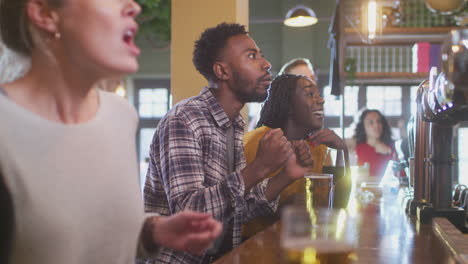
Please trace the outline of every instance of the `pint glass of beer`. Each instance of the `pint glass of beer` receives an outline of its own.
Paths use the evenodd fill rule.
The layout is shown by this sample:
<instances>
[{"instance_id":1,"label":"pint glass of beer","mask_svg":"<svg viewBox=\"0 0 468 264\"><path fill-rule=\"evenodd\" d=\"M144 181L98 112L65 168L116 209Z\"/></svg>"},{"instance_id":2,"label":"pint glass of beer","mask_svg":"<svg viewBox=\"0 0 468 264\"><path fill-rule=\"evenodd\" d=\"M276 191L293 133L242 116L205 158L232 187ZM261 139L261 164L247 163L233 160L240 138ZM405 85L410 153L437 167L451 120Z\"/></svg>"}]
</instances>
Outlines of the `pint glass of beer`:
<instances>
[{"instance_id":1,"label":"pint glass of beer","mask_svg":"<svg viewBox=\"0 0 468 264\"><path fill-rule=\"evenodd\" d=\"M290 264L331 264L335 263L342 264L347 264L354 263L357 255L354 253L356 234L349 233L347 228L348 222L348 216L344 210L338 210L322 209L310 211L304 210L304 207L290 207L283 209L281 221L282 221L281 242L283 263Z\"/></svg>"},{"instance_id":2,"label":"pint glass of beer","mask_svg":"<svg viewBox=\"0 0 468 264\"><path fill-rule=\"evenodd\" d=\"M283 252L285 263L289 263L293 264L301 262L303 254L304 246L309 244L311 240L311 236L312 224L310 215L304 206L297 205L290 205L282 208L281 223L281 245Z\"/></svg>"},{"instance_id":3,"label":"pint glass of beer","mask_svg":"<svg viewBox=\"0 0 468 264\"><path fill-rule=\"evenodd\" d=\"M308 173L304 176L306 180L306 202L308 210L315 209L319 209L326 208L331 209L333 204L333 195L334 187L333 178L333 174Z\"/></svg>"}]
</instances>

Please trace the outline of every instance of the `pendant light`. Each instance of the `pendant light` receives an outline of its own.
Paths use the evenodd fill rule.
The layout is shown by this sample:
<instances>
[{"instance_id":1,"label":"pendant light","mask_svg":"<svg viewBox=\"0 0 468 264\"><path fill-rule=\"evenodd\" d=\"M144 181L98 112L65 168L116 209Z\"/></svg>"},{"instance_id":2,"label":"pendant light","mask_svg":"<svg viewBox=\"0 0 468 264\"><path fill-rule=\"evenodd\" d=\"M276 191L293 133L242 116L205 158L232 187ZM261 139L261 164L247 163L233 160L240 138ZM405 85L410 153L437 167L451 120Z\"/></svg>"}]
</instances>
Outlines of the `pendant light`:
<instances>
[{"instance_id":1,"label":"pendant light","mask_svg":"<svg viewBox=\"0 0 468 264\"><path fill-rule=\"evenodd\" d=\"M296 27L303 27L313 25L317 23L318 21L317 17L314 11L310 8L306 6L302 5L297 5L289 10L286 15L284 22L285 26Z\"/></svg>"}]
</instances>

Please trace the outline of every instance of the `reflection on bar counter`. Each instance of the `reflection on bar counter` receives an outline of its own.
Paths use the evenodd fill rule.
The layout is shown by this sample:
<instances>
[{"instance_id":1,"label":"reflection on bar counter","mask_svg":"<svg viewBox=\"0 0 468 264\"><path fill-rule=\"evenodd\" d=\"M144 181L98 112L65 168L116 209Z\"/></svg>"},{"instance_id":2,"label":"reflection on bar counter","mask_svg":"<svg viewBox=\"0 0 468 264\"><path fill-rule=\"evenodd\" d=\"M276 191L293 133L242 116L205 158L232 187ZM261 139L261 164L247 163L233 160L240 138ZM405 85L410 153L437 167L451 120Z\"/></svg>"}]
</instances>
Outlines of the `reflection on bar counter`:
<instances>
[{"instance_id":1,"label":"reflection on bar counter","mask_svg":"<svg viewBox=\"0 0 468 264\"><path fill-rule=\"evenodd\" d=\"M443 44L441 57L442 65L442 71L438 74L436 69L432 68L428 79L419 86L417 97L417 109L414 115L414 122L409 130L410 146L415 146L410 151L414 157L410 170L410 188L414 188L414 196L407 206L407 211L412 215L417 215L420 221L425 222L436 216L446 217L463 232L467 231L464 209L453 205L453 198L452 194L454 179L457 179L456 170L458 160L454 150L454 126L460 122L468 120L468 28L452 30Z\"/></svg>"},{"instance_id":2,"label":"reflection on bar counter","mask_svg":"<svg viewBox=\"0 0 468 264\"><path fill-rule=\"evenodd\" d=\"M301 243L301 241L293 241L284 248L285 259L285 263L290 264L314 264L318 263L323 264L332 264L336 263L345 264L352 263L355 255L354 248L345 242L321 240L317 240L309 243Z\"/></svg>"}]
</instances>

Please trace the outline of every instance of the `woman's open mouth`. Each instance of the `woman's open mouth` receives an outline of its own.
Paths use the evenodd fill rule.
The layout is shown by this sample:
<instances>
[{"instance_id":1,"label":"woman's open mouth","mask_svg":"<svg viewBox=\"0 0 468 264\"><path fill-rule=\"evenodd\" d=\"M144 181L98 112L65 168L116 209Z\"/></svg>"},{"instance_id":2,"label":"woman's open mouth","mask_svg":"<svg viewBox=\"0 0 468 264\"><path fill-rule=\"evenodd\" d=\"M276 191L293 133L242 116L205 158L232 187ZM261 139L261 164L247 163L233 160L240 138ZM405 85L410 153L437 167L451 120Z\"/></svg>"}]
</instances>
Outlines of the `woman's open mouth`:
<instances>
[{"instance_id":1,"label":"woman's open mouth","mask_svg":"<svg viewBox=\"0 0 468 264\"><path fill-rule=\"evenodd\" d=\"M315 116L315 117L323 119L324 118L324 114L323 110L317 110L312 112L313 116Z\"/></svg>"},{"instance_id":2,"label":"woman's open mouth","mask_svg":"<svg viewBox=\"0 0 468 264\"><path fill-rule=\"evenodd\" d=\"M124 33L123 40L125 44L129 47L131 52L134 56L138 56L140 53L140 49L135 45L134 40L137 30L137 28L130 28L132 29L127 29Z\"/></svg>"}]
</instances>

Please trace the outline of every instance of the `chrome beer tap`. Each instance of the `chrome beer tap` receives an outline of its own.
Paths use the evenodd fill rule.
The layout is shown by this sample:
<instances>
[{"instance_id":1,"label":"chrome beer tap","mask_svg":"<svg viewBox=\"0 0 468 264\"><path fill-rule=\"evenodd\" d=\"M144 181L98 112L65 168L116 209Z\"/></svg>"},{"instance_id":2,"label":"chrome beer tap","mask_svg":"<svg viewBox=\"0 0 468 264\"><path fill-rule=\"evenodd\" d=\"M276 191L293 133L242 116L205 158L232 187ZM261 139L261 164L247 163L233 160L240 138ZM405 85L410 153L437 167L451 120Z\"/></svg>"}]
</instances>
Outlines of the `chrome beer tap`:
<instances>
[{"instance_id":1,"label":"chrome beer tap","mask_svg":"<svg viewBox=\"0 0 468 264\"><path fill-rule=\"evenodd\" d=\"M443 45L441 57L442 61L442 68L439 74L436 68L431 69L428 80L422 82L418 89L417 100L417 110L415 115L412 134L409 138L414 140L410 145L414 146L414 167L410 176L414 191L414 196L409 206L409 210L412 214L416 214L420 220L425 221L434 216L445 216L455 225L461 229L465 228L465 211L452 205L452 192L458 160L454 152L454 126L460 122L468 120L468 28L464 27L456 30L452 30Z\"/></svg>"}]
</instances>

